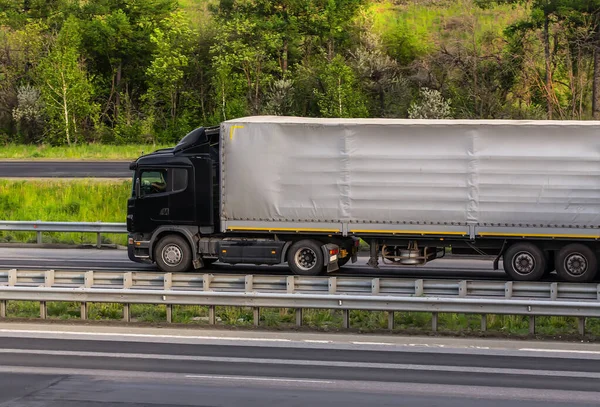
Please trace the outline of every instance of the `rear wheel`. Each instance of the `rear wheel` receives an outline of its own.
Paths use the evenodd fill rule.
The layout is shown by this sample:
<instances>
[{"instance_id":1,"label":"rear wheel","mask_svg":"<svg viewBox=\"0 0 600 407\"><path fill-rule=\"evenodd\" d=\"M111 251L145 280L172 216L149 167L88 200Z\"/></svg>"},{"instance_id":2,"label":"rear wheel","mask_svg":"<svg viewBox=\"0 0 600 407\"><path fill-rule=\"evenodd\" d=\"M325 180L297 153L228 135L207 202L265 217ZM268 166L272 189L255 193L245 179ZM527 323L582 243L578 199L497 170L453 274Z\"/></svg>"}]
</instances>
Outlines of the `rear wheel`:
<instances>
[{"instance_id":1,"label":"rear wheel","mask_svg":"<svg viewBox=\"0 0 600 407\"><path fill-rule=\"evenodd\" d=\"M154 251L154 258L159 269L164 272L181 272L188 271L191 267L192 259L192 255L190 247L185 239L178 235L167 235L159 241Z\"/></svg>"},{"instance_id":2,"label":"rear wheel","mask_svg":"<svg viewBox=\"0 0 600 407\"><path fill-rule=\"evenodd\" d=\"M598 271L597 258L594 252L588 246L581 244L569 244L561 249L556 255L556 269L559 276L564 280L570 282L590 282L594 280Z\"/></svg>"},{"instance_id":3,"label":"rear wheel","mask_svg":"<svg viewBox=\"0 0 600 407\"><path fill-rule=\"evenodd\" d=\"M302 240L292 245L288 251L287 258L289 266L293 273L299 275L317 275L321 274L324 268L324 256L320 246L318 243L312 240Z\"/></svg>"},{"instance_id":4,"label":"rear wheel","mask_svg":"<svg viewBox=\"0 0 600 407\"><path fill-rule=\"evenodd\" d=\"M503 262L505 271L512 280L521 281L538 281L543 277L546 271L546 257L541 249L532 243L516 243L507 250L504 255Z\"/></svg>"}]
</instances>

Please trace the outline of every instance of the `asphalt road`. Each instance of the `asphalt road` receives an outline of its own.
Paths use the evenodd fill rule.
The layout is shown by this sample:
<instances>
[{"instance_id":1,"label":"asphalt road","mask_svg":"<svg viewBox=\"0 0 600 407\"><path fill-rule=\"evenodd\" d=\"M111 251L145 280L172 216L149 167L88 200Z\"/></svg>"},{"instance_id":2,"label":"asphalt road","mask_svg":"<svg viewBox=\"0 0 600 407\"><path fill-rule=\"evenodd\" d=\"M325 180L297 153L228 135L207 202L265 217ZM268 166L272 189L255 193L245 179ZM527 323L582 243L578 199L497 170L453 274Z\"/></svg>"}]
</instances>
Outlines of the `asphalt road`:
<instances>
[{"instance_id":1,"label":"asphalt road","mask_svg":"<svg viewBox=\"0 0 600 407\"><path fill-rule=\"evenodd\" d=\"M0 178L86 178L90 177L99 178L130 178L129 161L0 161Z\"/></svg>"},{"instance_id":2,"label":"asphalt road","mask_svg":"<svg viewBox=\"0 0 600 407\"><path fill-rule=\"evenodd\" d=\"M23 269L87 270L102 271L147 271L158 270L155 266L132 262L128 259L126 251L122 250L72 249L45 249L0 247L0 269L8 269L12 268ZM506 274L501 270L493 271L492 260L452 259L440 259L430 263L424 267L399 267L380 264L380 269L375 270L365 265L369 258L360 257L357 263L348 265L343 271L331 273L332 276L350 275L369 276L377 277L382 276L395 276L409 278L471 278L501 280L506 280ZM212 273L222 272L226 273L284 275L291 274L285 266L268 267L246 266L232 266L222 265L217 263L206 270Z\"/></svg>"},{"instance_id":3,"label":"asphalt road","mask_svg":"<svg viewBox=\"0 0 600 407\"><path fill-rule=\"evenodd\" d=\"M497 341L491 347L480 341L457 340L443 345L430 342L438 339L410 338L418 343L404 343L396 338L332 335L330 340L319 340L299 334L263 338L236 332L237 337L217 331L155 331L119 333L93 332L94 328L80 327L86 332L74 333L73 327L47 326L37 332L14 325L0 324L0 406L24 407L137 406L315 406L376 406L519 407L597 406L600 399L600 352L591 348L571 351L568 344L553 345L564 349L537 349L535 344L519 343L520 348Z\"/></svg>"}]
</instances>

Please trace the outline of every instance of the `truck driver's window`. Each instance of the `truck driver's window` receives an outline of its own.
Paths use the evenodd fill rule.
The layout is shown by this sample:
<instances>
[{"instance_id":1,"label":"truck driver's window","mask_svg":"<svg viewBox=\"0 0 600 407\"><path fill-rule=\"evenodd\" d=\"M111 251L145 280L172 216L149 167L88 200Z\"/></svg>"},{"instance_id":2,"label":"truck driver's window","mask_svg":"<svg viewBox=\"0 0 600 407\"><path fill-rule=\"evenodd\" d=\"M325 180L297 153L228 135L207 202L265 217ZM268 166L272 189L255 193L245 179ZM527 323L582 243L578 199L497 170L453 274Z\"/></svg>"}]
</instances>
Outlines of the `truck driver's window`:
<instances>
[{"instance_id":1,"label":"truck driver's window","mask_svg":"<svg viewBox=\"0 0 600 407\"><path fill-rule=\"evenodd\" d=\"M145 171L141 173L141 196L149 195L166 192L167 190L167 170L162 170L160 171Z\"/></svg>"}]
</instances>

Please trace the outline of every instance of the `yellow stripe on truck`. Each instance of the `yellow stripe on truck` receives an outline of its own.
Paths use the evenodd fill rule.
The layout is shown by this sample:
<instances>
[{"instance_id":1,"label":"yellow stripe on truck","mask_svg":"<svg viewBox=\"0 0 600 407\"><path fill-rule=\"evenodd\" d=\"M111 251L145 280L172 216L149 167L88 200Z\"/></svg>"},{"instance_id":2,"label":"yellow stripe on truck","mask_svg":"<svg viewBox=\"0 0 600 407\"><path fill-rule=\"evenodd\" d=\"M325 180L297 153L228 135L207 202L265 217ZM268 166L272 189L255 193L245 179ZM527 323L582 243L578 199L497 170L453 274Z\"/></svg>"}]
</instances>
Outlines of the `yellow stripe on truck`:
<instances>
[{"instance_id":1,"label":"yellow stripe on truck","mask_svg":"<svg viewBox=\"0 0 600 407\"><path fill-rule=\"evenodd\" d=\"M408 230L350 230L350 233L359 233L382 234L395 234L418 235L451 235L464 236L468 234L467 232L452 232L430 231Z\"/></svg>"},{"instance_id":2,"label":"yellow stripe on truck","mask_svg":"<svg viewBox=\"0 0 600 407\"><path fill-rule=\"evenodd\" d=\"M563 234L539 234L517 233L510 233L488 232L478 233L478 236L485 237L534 237L557 238L576 238L595 239L599 239L600 237L599 235L585 235Z\"/></svg>"},{"instance_id":3,"label":"yellow stripe on truck","mask_svg":"<svg viewBox=\"0 0 600 407\"><path fill-rule=\"evenodd\" d=\"M264 231L273 232L278 231L301 232L310 232L331 233L339 233L341 229L331 229L309 228L267 228L245 227L228 227L228 230L233 231Z\"/></svg>"}]
</instances>

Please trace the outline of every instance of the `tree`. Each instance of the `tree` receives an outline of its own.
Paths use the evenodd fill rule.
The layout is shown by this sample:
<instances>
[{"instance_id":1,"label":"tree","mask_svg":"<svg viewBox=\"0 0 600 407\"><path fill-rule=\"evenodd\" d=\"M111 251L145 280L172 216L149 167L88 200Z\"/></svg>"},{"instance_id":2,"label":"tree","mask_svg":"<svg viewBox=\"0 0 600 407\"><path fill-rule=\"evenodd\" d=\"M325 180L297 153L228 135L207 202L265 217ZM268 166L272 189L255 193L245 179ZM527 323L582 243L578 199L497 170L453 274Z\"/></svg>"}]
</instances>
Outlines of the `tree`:
<instances>
[{"instance_id":1,"label":"tree","mask_svg":"<svg viewBox=\"0 0 600 407\"><path fill-rule=\"evenodd\" d=\"M410 98L410 83L402 74L398 63L383 51L382 43L380 38L369 30L361 37L361 44L351 54L355 70L370 101L370 115L377 117L400 117L405 116Z\"/></svg>"},{"instance_id":2,"label":"tree","mask_svg":"<svg viewBox=\"0 0 600 407\"><path fill-rule=\"evenodd\" d=\"M174 126L178 113L179 100L184 81L185 71L189 64L189 56L192 51L192 41L194 36L189 23L181 12L176 12L164 20L163 24L164 28L155 28L154 32L150 37L151 41L157 46L152 62L146 72L149 78L148 83L149 87L146 99L154 111L161 111L166 107L169 112L171 125Z\"/></svg>"},{"instance_id":3,"label":"tree","mask_svg":"<svg viewBox=\"0 0 600 407\"><path fill-rule=\"evenodd\" d=\"M450 119L452 114L451 104L451 100L445 100L442 95L438 90L433 90L426 88L422 88L420 91L419 100L412 103L409 109L409 118L414 119Z\"/></svg>"},{"instance_id":4,"label":"tree","mask_svg":"<svg viewBox=\"0 0 600 407\"><path fill-rule=\"evenodd\" d=\"M210 48L213 56L213 67L216 73L215 80L215 87L218 97L222 101L221 106L222 118L234 116L246 110L251 114L258 114L262 109L262 105L266 89L276 78L279 73L279 64L277 58L277 52L281 47L281 37L280 33L260 29L259 23L253 14L244 13L245 9L229 11L218 16L220 29L215 38L214 45ZM241 99L239 91L245 93L245 100ZM235 105L235 113L227 107Z\"/></svg>"},{"instance_id":5,"label":"tree","mask_svg":"<svg viewBox=\"0 0 600 407\"><path fill-rule=\"evenodd\" d=\"M368 112L364 96L360 91L355 73L342 57L337 55L331 61L323 60L319 66L316 76L320 86L313 90L316 96L320 114L324 117L368 117Z\"/></svg>"},{"instance_id":6,"label":"tree","mask_svg":"<svg viewBox=\"0 0 600 407\"><path fill-rule=\"evenodd\" d=\"M65 139L69 146L77 142L85 123L92 125L97 112L97 105L92 102L94 90L83 64L79 50L81 39L79 22L73 17L69 17L61 30L51 51L41 62L38 68L38 80L47 115L50 119L50 125L55 143Z\"/></svg>"}]
</instances>

